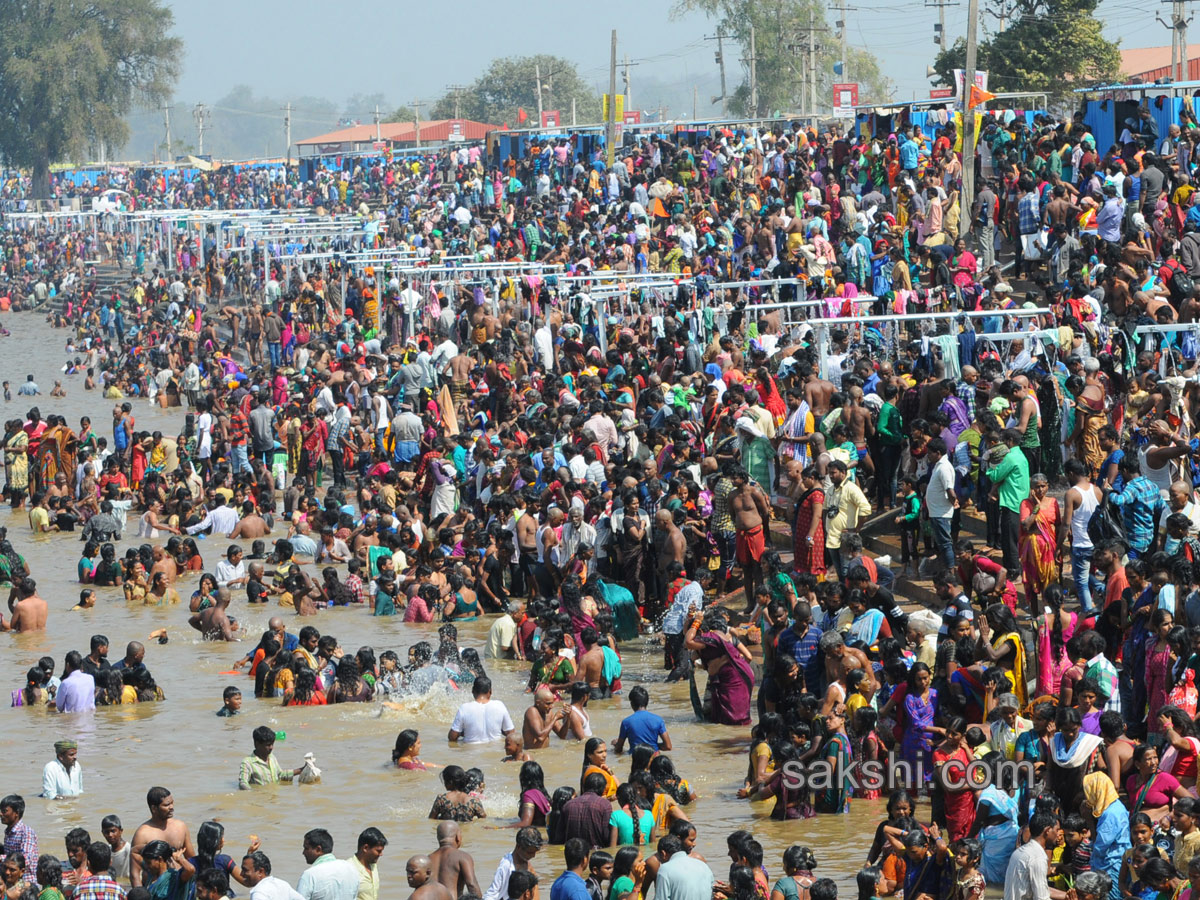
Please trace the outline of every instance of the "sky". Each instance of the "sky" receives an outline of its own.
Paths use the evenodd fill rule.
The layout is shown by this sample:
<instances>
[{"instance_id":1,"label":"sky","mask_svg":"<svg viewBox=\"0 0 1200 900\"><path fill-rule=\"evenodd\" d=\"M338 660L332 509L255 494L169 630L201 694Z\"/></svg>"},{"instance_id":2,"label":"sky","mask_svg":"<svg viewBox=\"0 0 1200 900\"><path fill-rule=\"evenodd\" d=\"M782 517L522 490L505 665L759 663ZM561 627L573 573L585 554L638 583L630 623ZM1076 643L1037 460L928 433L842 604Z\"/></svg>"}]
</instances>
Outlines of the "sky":
<instances>
[{"instance_id":1,"label":"sky","mask_svg":"<svg viewBox=\"0 0 1200 900\"><path fill-rule=\"evenodd\" d=\"M587 81L606 86L611 28L618 29L618 58L630 55L633 107L657 106L658 99L639 94L639 78L651 81L658 92L670 91L690 97L692 84L700 84L701 106L715 76L714 43L703 39L715 33L713 23L698 12L676 20L670 17L671 0L609 0L589 6L556 0L525 0L510 11L481 0L428 4L397 0L369 4L360 0L342 0L336 5L312 0L214 0L203 3L164 0L175 14L175 33L184 39L186 48L175 100L213 103L236 85L249 84L259 96L323 96L339 103L356 94L382 93L397 106L418 99L428 104L442 95L450 84L470 84L495 56L552 53L574 61ZM847 14L849 43L875 52L899 99L926 97L930 85L924 71L938 51L933 40L938 11L925 0L850 0ZM1103 0L1100 9L1108 38L1128 47L1170 45L1170 33L1154 20L1165 7L1159 0ZM965 33L967 1L945 8L948 42ZM298 109L294 119L297 137L315 128ZM728 71L730 92L742 79L739 65ZM996 18L983 14L984 27L994 26ZM981 9L1000 5L981 0ZM372 110L361 110L361 117L368 121Z\"/></svg>"}]
</instances>

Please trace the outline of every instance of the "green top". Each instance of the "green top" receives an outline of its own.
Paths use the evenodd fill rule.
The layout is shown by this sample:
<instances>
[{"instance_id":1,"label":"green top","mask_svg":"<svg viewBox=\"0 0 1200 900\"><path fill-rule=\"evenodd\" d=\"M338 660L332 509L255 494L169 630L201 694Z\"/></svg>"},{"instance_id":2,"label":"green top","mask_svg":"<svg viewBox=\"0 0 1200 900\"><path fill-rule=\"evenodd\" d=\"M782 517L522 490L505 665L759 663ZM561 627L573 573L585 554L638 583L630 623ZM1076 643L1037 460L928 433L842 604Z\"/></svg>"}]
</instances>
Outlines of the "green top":
<instances>
[{"instance_id":1,"label":"green top","mask_svg":"<svg viewBox=\"0 0 1200 900\"><path fill-rule=\"evenodd\" d=\"M629 845L634 843L634 826L633 819L630 813L622 809L614 809L610 816L610 827L617 827L617 845ZM639 815L640 839L640 845L646 845L650 843L655 821L653 814L648 810L641 810Z\"/></svg>"},{"instance_id":2,"label":"green top","mask_svg":"<svg viewBox=\"0 0 1200 900\"><path fill-rule=\"evenodd\" d=\"M254 785L274 784L283 781L291 781L294 777L291 771L282 769L272 752L265 761L256 755L246 756L242 761L239 776L239 788L245 790Z\"/></svg>"},{"instance_id":3,"label":"green top","mask_svg":"<svg viewBox=\"0 0 1200 900\"><path fill-rule=\"evenodd\" d=\"M608 896L608 900L619 900L624 894L636 893L636 886L633 880L627 876L622 876L612 881Z\"/></svg>"},{"instance_id":4,"label":"green top","mask_svg":"<svg viewBox=\"0 0 1200 900\"><path fill-rule=\"evenodd\" d=\"M1028 460L1019 447L1010 448L1000 464L987 470L986 474L999 488L999 506L1019 513L1021 504L1030 494L1030 476Z\"/></svg>"},{"instance_id":5,"label":"green top","mask_svg":"<svg viewBox=\"0 0 1200 900\"><path fill-rule=\"evenodd\" d=\"M903 427L901 417L897 408L890 403L884 402L880 409L877 427L880 443L886 445L900 445L903 435Z\"/></svg>"}]
</instances>

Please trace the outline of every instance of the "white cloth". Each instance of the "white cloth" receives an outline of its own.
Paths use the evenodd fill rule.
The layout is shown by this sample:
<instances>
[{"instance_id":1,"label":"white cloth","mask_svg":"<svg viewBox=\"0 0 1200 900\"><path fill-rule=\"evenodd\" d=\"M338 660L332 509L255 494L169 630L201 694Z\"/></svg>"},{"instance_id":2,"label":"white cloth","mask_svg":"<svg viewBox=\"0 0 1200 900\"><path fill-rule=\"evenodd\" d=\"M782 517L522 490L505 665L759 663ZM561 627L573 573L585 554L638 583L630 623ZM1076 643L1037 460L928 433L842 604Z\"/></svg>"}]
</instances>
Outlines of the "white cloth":
<instances>
[{"instance_id":1,"label":"white cloth","mask_svg":"<svg viewBox=\"0 0 1200 900\"><path fill-rule=\"evenodd\" d=\"M43 772L43 788L41 796L48 799L77 796L83 793L82 767L79 763L75 763L69 772L57 758L45 764Z\"/></svg>"},{"instance_id":2,"label":"white cloth","mask_svg":"<svg viewBox=\"0 0 1200 900\"><path fill-rule=\"evenodd\" d=\"M953 466L948 455L943 455L931 471L926 493L926 503L930 518L952 518L954 506L947 498L947 490L953 490L955 482L955 474Z\"/></svg>"},{"instance_id":3,"label":"white cloth","mask_svg":"<svg viewBox=\"0 0 1200 900\"><path fill-rule=\"evenodd\" d=\"M465 743L479 743L500 740L504 734L514 730L513 722L505 705L500 700L490 700L485 703L474 700L460 705L450 729L459 734Z\"/></svg>"},{"instance_id":4,"label":"white cloth","mask_svg":"<svg viewBox=\"0 0 1200 900\"><path fill-rule=\"evenodd\" d=\"M508 900L508 885L512 872L516 869L511 851L502 857L490 886L484 893L483 900Z\"/></svg>"},{"instance_id":5,"label":"white cloth","mask_svg":"<svg viewBox=\"0 0 1200 900\"><path fill-rule=\"evenodd\" d=\"M356 900L361 879L359 874L351 864L344 860L339 860L331 854L326 854L315 861L301 876L297 885L297 892L303 900Z\"/></svg>"},{"instance_id":6,"label":"white cloth","mask_svg":"<svg viewBox=\"0 0 1200 900\"><path fill-rule=\"evenodd\" d=\"M250 889L249 895L251 900L305 900L302 896L285 881L275 876L268 876Z\"/></svg>"}]
</instances>

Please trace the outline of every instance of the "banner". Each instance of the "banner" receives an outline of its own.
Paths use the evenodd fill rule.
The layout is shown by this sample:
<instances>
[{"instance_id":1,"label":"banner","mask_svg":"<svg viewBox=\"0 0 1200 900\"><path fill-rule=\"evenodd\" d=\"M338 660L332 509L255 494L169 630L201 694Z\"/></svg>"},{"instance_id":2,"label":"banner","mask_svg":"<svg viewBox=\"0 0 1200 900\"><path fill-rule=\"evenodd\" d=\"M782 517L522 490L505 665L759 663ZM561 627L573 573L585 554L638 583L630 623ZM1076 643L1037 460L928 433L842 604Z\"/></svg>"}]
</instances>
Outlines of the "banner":
<instances>
[{"instance_id":1,"label":"banner","mask_svg":"<svg viewBox=\"0 0 1200 900\"><path fill-rule=\"evenodd\" d=\"M854 107L858 105L858 93L859 85L855 83L835 83L832 85L833 95L832 110L834 118L854 118Z\"/></svg>"},{"instance_id":2,"label":"banner","mask_svg":"<svg viewBox=\"0 0 1200 900\"><path fill-rule=\"evenodd\" d=\"M557 129L560 125L560 110L544 110L541 116L541 128L552 128Z\"/></svg>"}]
</instances>

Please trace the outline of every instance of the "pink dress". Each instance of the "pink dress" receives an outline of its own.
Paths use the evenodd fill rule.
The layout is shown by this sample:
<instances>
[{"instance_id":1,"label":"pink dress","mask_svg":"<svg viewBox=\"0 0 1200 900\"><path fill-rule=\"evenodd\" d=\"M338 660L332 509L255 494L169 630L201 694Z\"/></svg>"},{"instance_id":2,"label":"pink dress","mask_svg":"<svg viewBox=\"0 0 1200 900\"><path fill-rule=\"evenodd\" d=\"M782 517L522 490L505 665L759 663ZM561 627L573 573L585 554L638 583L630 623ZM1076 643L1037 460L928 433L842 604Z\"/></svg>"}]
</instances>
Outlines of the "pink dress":
<instances>
[{"instance_id":1,"label":"pink dress","mask_svg":"<svg viewBox=\"0 0 1200 900\"><path fill-rule=\"evenodd\" d=\"M1147 731L1152 734L1163 731L1158 720L1158 711L1166 704L1167 696L1170 687L1169 682L1171 665L1170 648L1166 647L1160 651L1154 649L1157 641L1147 647L1147 654L1145 667L1146 689L1148 700Z\"/></svg>"},{"instance_id":2,"label":"pink dress","mask_svg":"<svg viewBox=\"0 0 1200 900\"><path fill-rule=\"evenodd\" d=\"M1073 666L1065 647L1066 643L1075 633L1078 622L1077 614L1071 613L1068 625L1062 629L1062 645L1056 658L1052 651L1051 628L1052 614L1046 614L1044 624L1038 631L1038 656L1039 660L1037 690L1039 696L1057 696L1060 691L1062 675Z\"/></svg>"}]
</instances>

